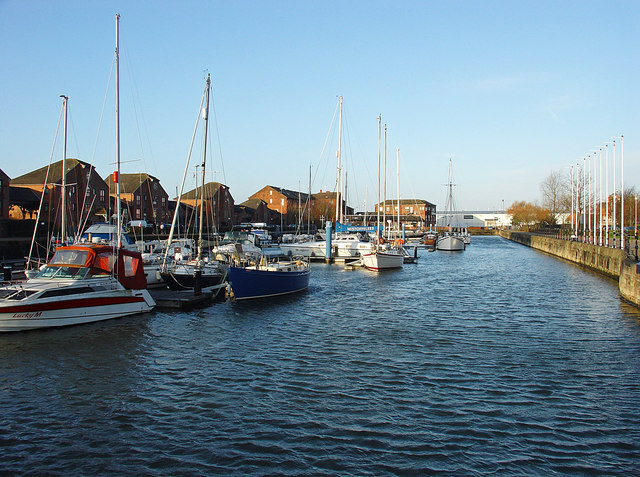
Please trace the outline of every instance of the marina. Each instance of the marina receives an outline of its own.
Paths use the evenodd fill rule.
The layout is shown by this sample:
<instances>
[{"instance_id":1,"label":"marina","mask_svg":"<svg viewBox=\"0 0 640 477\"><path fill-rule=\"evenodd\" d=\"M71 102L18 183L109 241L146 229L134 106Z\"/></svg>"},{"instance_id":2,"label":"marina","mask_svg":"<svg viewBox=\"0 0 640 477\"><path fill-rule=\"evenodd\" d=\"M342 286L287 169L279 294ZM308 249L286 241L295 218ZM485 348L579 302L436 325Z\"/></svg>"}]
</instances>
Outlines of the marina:
<instances>
[{"instance_id":1,"label":"marina","mask_svg":"<svg viewBox=\"0 0 640 477\"><path fill-rule=\"evenodd\" d=\"M146 473L252 475L277 474L425 474L439 472L461 475L498 474L551 475L555 474L632 475L640 465L639 409L640 403L640 312L620 300L615 281L499 237L477 237L464 254L421 251L416 265L390 272L345 272L342 266L314 262L307 292L263 301L223 301L187 312L165 310L80 326L0 336L0 404L3 410L3 471L14 474L26 471L116 474ZM363 303L377 296L375 308Z\"/></svg>"}]
</instances>

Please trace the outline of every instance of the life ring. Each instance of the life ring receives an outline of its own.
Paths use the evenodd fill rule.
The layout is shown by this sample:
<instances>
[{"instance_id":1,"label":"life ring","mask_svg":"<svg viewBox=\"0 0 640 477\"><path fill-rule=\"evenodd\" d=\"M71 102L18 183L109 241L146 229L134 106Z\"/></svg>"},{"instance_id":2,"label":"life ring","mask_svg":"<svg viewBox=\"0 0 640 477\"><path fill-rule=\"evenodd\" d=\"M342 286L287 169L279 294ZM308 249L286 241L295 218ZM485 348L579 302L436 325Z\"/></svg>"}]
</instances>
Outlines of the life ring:
<instances>
[{"instance_id":1,"label":"life ring","mask_svg":"<svg viewBox=\"0 0 640 477\"><path fill-rule=\"evenodd\" d=\"M399 246L403 246L404 244L404 240L402 239L397 239L395 242L396 245Z\"/></svg>"}]
</instances>

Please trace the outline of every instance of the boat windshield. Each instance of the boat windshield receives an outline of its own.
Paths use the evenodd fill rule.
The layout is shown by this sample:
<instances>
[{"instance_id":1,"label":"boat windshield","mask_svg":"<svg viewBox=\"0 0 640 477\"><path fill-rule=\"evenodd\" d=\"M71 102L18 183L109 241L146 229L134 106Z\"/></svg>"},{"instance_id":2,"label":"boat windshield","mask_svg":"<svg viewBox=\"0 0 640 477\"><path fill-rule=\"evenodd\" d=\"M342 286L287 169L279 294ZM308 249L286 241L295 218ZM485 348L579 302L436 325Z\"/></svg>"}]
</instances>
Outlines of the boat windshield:
<instances>
[{"instance_id":1,"label":"boat windshield","mask_svg":"<svg viewBox=\"0 0 640 477\"><path fill-rule=\"evenodd\" d=\"M56 265L73 265L80 266L85 265L89 252L88 250L66 249L57 249L54 255L49 264Z\"/></svg>"},{"instance_id":2,"label":"boat windshield","mask_svg":"<svg viewBox=\"0 0 640 477\"><path fill-rule=\"evenodd\" d=\"M84 279L87 275L89 271L89 267L65 266L48 265L38 273L35 278L58 279Z\"/></svg>"}]
</instances>

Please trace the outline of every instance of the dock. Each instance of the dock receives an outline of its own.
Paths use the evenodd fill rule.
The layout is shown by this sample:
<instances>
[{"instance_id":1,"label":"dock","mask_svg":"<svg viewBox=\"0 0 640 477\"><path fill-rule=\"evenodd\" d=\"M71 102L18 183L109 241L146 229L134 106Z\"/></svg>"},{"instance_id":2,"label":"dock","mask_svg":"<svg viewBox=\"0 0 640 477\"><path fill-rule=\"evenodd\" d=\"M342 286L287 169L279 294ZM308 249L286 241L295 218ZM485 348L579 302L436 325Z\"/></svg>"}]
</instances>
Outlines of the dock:
<instances>
[{"instance_id":1,"label":"dock","mask_svg":"<svg viewBox=\"0 0 640 477\"><path fill-rule=\"evenodd\" d=\"M166 309L183 310L205 305L217 297L226 286L227 283L211 287L203 288L200 295L194 295L193 290L175 291L167 289L147 289L155 301L157 309Z\"/></svg>"}]
</instances>

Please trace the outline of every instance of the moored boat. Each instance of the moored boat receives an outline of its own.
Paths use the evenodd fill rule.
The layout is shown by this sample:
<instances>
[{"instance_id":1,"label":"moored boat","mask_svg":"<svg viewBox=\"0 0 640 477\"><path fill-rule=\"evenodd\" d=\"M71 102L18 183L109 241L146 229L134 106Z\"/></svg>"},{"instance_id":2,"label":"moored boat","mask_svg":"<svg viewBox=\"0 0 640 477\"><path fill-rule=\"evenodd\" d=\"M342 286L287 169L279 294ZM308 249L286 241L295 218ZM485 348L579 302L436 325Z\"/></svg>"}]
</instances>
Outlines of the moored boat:
<instances>
[{"instance_id":1,"label":"moored boat","mask_svg":"<svg viewBox=\"0 0 640 477\"><path fill-rule=\"evenodd\" d=\"M310 266L308 261L300 260L280 261L268 263L264 260L259 264L244 266L230 266L228 270L228 279L232 292L232 296L237 300L270 297L298 292L308 288L310 272Z\"/></svg>"},{"instance_id":2,"label":"moored boat","mask_svg":"<svg viewBox=\"0 0 640 477\"><path fill-rule=\"evenodd\" d=\"M138 252L120 249L115 254L113 247L100 245L74 245L57 248L52 259L35 277L19 283L0 288L0 331L4 332L73 325L98 321L151 311L156 303L147 291L141 256Z\"/></svg>"}]
</instances>

